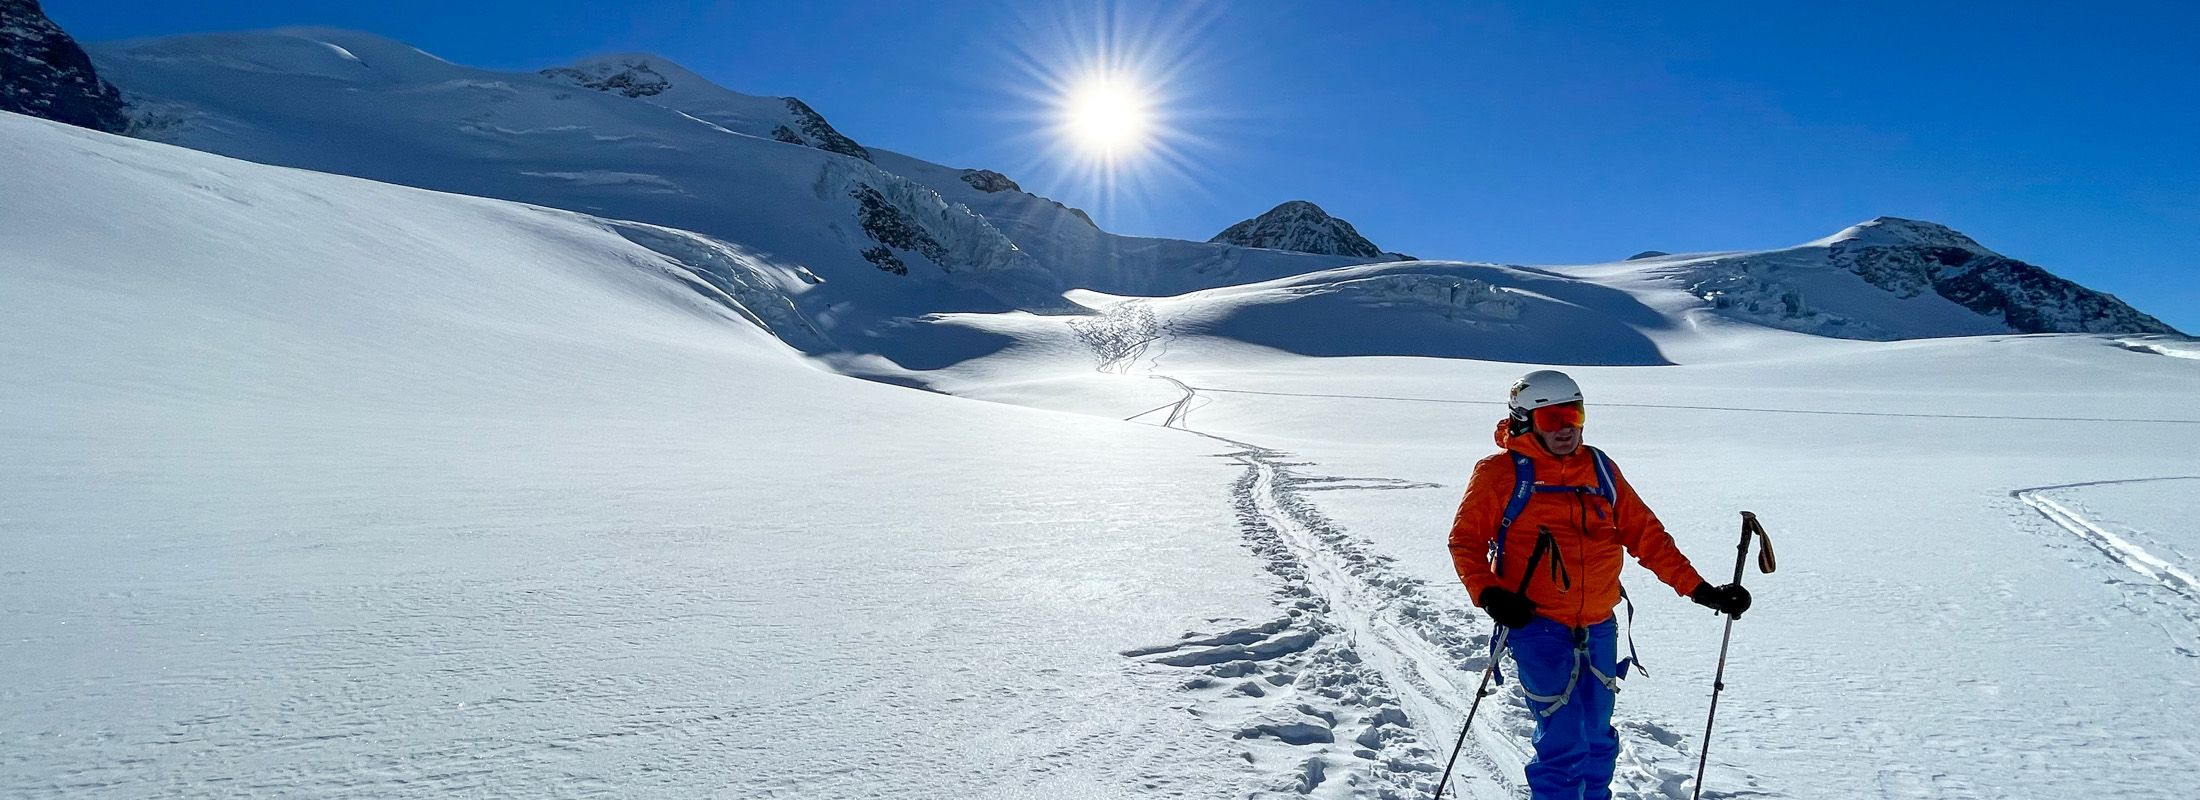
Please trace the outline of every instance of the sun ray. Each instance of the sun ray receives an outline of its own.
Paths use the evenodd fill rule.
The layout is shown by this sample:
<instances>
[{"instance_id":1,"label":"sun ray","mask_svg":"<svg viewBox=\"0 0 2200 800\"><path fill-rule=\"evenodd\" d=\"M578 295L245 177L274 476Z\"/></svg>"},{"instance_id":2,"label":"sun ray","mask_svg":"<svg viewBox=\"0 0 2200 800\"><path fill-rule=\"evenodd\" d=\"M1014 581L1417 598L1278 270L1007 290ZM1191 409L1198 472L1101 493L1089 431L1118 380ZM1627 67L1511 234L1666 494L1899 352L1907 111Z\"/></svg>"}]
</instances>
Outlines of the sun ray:
<instances>
[{"instance_id":1,"label":"sun ray","mask_svg":"<svg viewBox=\"0 0 2200 800\"><path fill-rule=\"evenodd\" d=\"M1060 6L1020 13L1008 58L1011 85L1002 87L1020 109L999 115L1018 132L1009 137L1029 158L1017 167L1036 185L1057 187L1102 219L1137 225L1145 221L1148 198L1159 192L1200 195L1214 178L1204 166L1215 142L1200 130L1227 116L1199 76L1213 73L1214 37L1208 36L1221 10L1216 4L1188 3L1152 8L1105 2L1079 11Z\"/></svg>"}]
</instances>

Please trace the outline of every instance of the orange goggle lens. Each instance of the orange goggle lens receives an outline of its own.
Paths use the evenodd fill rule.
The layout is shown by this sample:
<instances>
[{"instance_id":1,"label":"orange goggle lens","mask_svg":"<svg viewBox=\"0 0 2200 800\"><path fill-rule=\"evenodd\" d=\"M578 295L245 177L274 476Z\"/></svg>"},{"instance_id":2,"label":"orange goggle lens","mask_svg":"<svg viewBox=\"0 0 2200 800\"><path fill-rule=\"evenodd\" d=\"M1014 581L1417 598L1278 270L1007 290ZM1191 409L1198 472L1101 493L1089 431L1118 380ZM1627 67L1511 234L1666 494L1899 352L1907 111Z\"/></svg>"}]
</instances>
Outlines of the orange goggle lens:
<instances>
[{"instance_id":1,"label":"orange goggle lens","mask_svg":"<svg viewBox=\"0 0 2200 800\"><path fill-rule=\"evenodd\" d=\"M1586 414L1583 406L1579 403L1568 403L1560 405L1546 406L1531 411L1534 427L1539 430L1552 431L1570 427L1582 427L1585 423Z\"/></svg>"}]
</instances>

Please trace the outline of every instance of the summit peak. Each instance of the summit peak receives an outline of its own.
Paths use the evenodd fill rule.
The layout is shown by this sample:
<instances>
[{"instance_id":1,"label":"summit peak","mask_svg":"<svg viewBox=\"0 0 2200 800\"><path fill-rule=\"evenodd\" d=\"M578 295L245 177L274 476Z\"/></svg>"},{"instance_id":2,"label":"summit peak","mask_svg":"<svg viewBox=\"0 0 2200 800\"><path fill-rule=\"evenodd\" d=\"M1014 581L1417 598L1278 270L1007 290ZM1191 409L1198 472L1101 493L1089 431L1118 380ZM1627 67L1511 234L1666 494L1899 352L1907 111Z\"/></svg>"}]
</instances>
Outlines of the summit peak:
<instances>
[{"instance_id":1,"label":"summit peak","mask_svg":"<svg viewBox=\"0 0 2200 800\"><path fill-rule=\"evenodd\" d=\"M1379 258L1385 255L1380 248L1360 234L1349 222L1331 215L1309 200L1289 200L1258 216L1232 225L1208 241L1216 243L1325 255Z\"/></svg>"}]
</instances>

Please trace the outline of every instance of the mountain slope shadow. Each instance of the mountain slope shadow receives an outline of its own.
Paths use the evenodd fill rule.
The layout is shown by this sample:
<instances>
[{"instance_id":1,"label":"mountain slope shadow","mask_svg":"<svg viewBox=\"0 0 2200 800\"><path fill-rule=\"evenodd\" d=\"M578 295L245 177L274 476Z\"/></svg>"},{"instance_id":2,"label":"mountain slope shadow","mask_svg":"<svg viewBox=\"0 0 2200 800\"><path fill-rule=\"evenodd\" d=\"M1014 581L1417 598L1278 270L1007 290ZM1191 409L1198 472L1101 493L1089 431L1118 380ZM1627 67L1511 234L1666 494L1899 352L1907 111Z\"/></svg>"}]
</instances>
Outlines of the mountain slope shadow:
<instances>
[{"instance_id":1,"label":"mountain slope shadow","mask_svg":"<svg viewBox=\"0 0 2200 800\"><path fill-rule=\"evenodd\" d=\"M1643 330L1668 328L1672 323L1623 291L1535 271L1485 265L1407 262L1337 269L1176 300L1184 309L1173 329L1180 334L1223 337L1311 356L1415 356L1570 365L1665 365L1671 363Z\"/></svg>"}]
</instances>

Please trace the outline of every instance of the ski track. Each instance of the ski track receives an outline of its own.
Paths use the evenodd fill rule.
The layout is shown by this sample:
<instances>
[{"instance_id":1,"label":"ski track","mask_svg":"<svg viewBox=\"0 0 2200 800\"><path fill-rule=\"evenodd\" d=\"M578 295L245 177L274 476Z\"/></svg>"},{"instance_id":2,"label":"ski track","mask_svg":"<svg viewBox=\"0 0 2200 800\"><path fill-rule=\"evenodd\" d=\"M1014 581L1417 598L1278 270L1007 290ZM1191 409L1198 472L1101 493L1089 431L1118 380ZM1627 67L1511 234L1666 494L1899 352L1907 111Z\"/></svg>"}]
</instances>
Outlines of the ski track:
<instances>
[{"instance_id":1,"label":"ski track","mask_svg":"<svg viewBox=\"0 0 2200 800\"><path fill-rule=\"evenodd\" d=\"M1438 600L1440 590L1398 568L1395 561L1326 518L1305 493L1351 489L1427 489L1441 486L1393 479L1310 475L1287 453L1190 429L1187 416L1203 403L1199 388L1153 371L1183 393L1177 401L1133 416L1132 420L1169 409L1164 425L1228 444L1245 471L1231 491L1245 541L1283 585L1276 592L1283 615L1261 623L1216 618L1218 631L1186 633L1179 641L1123 651L1143 663L1196 671L1181 687L1200 698L1191 712L1234 732L1257 775L1250 797L1430 797L1487 662L1488 625L1463 602ZM1527 794L1520 778L1534 724L1515 681L1509 680L1486 699L1469 747L1460 753L1449 794L1464 798L1517 798ZM1672 728L1645 720L1616 721L1623 741L1612 792L1616 798L1680 800L1689 796L1695 758ZM1106 311L1151 327L1105 324L1123 335L1100 337L1112 350L1096 348L1101 370L1125 374L1141 359L1157 369L1160 352L1147 359L1145 349L1157 340L1165 354L1170 332L1138 301L1127 301ZM1769 797L1755 777L1727 765L1715 765L1721 789L1704 792L1705 798Z\"/></svg>"},{"instance_id":2,"label":"ski track","mask_svg":"<svg viewBox=\"0 0 2200 800\"><path fill-rule=\"evenodd\" d=\"M2033 509L2053 525L2083 541L2119 565L2145 578L2145 582L2113 581L2140 590L2126 594L2135 602L2146 602L2182 619L2190 626L2184 631L2165 630L2173 639L2173 648L2181 655L2200 659L2200 577L2147 550L2143 545L2083 516L2073 508L2048 496L2053 492L2094 486L2173 481L2200 481L2200 476L2170 477L2090 482L2026 488L2012 491L2010 495Z\"/></svg>"}]
</instances>

